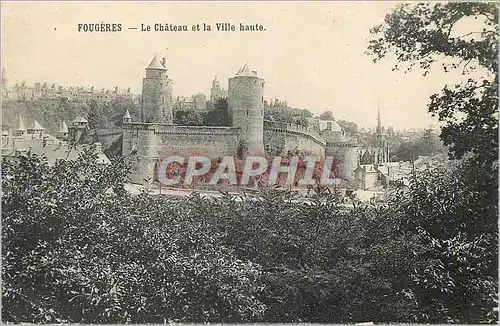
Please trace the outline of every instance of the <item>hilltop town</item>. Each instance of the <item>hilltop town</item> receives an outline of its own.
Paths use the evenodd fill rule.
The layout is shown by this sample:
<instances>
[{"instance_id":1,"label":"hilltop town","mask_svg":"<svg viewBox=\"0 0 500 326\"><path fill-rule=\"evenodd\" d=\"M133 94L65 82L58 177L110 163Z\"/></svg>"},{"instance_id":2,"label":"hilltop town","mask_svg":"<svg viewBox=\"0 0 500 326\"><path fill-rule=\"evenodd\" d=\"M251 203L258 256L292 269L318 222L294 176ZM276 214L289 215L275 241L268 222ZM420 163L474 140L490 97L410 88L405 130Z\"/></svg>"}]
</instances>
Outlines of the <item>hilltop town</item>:
<instances>
[{"instance_id":1,"label":"hilltop town","mask_svg":"<svg viewBox=\"0 0 500 326\"><path fill-rule=\"evenodd\" d=\"M302 118L291 120L283 119L279 112L292 112L284 102L264 100L264 89L265 81L245 63L228 82L229 89L222 88L217 76L212 80L209 101L202 92L190 97L172 97L172 80L168 73L166 60L155 55L145 70L141 95L133 95L129 88L125 90L97 90L80 87L66 87L37 83L31 88L22 83L10 88L4 71L3 79L2 99L20 102L33 102L44 99L91 105L87 117L77 116L70 122L59 120L56 135L52 135L34 118L27 127L22 116L17 117L18 125L2 132L2 152L4 156L15 156L29 152L47 155L52 162L58 159L70 159L76 157L83 146L93 144L101 160L106 162L109 155L122 155L132 162L131 182L146 185L155 181L156 162L160 156L174 153L184 155L200 153L215 157L245 153L249 155L333 157L335 162L335 176L339 187L360 193L366 192L365 197L381 196L389 186L419 165L433 163L431 158L415 156L412 163L396 160L391 151L389 140L394 134L393 130L383 127L379 111L370 141L356 127L348 129L330 114L315 118L297 109ZM113 126L100 127L100 123L92 123L94 110L99 104L107 104L120 99L125 100L138 109L132 116L127 105L123 108L121 121ZM194 125L190 123L183 125L175 121L179 113L207 114L214 112L225 104L226 122L221 125L204 125L203 119Z\"/></svg>"},{"instance_id":2,"label":"hilltop town","mask_svg":"<svg viewBox=\"0 0 500 326\"><path fill-rule=\"evenodd\" d=\"M2 317L5 324L257 324L261 323L377 325L382 324L499 324L498 269L498 88L498 2L356 2L191 3L85 2L69 5L8 1L2 4L2 61L9 73L2 69L2 166Z\"/></svg>"}]
</instances>

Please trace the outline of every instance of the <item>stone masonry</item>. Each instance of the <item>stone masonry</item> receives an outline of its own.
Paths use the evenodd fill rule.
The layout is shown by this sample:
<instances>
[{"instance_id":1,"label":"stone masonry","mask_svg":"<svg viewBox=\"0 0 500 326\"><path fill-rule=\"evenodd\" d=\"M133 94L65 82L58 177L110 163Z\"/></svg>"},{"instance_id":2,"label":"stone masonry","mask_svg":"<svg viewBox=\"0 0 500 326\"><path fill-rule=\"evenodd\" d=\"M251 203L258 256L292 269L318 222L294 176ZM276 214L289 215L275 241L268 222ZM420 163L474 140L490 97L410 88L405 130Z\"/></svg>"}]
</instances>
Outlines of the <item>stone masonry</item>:
<instances>
[{"instance_id":1,"label":"stone masonry","mask_svg":"<svg viewBox=\"0 0 500 326\"><path fill-rule=\"evenodd\" d=\"M265 81L261 78L245 64L228 82L228 99L230 127L186 126L173 125L172 108L172 82L168 77L165 59L160 61L156 55L146 69L146 76L143 80L142 101L142 122L134 122L124 118L122 148L122 155L128 158L132 165L131 182L145 184L155 181L156 169L162 158L169 155L178 155L186 157L192 155L202 155L214 158L241 153L252 155L264 155L265 153L273 155L313 155L323 158L327 153L339 156L336 160L343 165L337 169L338 177L350 181L354 176L354 170L358 164L358 156L354 155L357 145L351 140L344 139L344 130L339 137L334 137L327 130L313 131L299 126L283 124L264 120L264 89Z\"/></svg>"}]
</instances>

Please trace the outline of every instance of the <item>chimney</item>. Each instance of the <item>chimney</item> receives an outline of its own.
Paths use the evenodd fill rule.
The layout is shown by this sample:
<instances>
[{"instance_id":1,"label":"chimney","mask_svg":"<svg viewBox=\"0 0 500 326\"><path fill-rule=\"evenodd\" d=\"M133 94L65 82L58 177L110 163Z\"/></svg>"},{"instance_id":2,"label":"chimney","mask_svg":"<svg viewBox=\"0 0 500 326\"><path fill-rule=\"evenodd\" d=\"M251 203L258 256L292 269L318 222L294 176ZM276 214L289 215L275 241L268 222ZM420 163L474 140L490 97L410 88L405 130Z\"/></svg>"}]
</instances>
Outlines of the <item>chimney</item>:
<instances>
[{"instance_id":1,"label":"chimney","mask_svg":"<svg viewBox=\"0 0 500 326\"><path fill-rule=\"evenodd\" d=\"M164 56L161 61L161 63L166 69L166 59Z\"/></svg>"}]
</instances>

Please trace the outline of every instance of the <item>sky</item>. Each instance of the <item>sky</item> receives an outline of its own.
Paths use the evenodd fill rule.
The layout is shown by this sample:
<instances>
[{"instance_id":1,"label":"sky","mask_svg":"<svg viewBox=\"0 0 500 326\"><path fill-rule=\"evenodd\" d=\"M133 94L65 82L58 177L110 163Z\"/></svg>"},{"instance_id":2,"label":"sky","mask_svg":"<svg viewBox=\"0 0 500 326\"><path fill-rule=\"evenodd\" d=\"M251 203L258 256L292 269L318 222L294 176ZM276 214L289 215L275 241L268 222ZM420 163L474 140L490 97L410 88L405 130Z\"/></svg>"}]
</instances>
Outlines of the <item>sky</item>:
<instances>
[{"instance_id":1,"label":"sky","mask_svg":"<svg viewBox=\"0 0 500 326\"><path fill-rule=\"evenodd\" d=\"M429 96L440 91L445 84L455 83L462 77L458 74L433 71L425 77L418 70L408 74L390 70L396 62L392 57L375 64L365 53L370 36L369 29L383 22L384 17L397 4L393 2L287 2L221 3L207 2L191 3L92 2L2 2L2 62L9 84L25 81L29 84L45 81L68 86L92 86L109 89L131 87L133 93L140 94L146 67L155 54L166 58L169 77L173 80L173 96L187 96L198 93L210 94L211 81L217 75L222 87L227 88L227 82L245 62L265 80L265 99L278 98L295 107L306 108L318 115L326 110L331 110L336 118L355 122L361 127L375 127L378 107L381 114L383 125L398 129L423 128L438 122L426 112ZM78 32L78 24L92 24L97 23L121 23L123 31L114 33ZM153 30L156 23L182 25L188 25L189 32L141 32L141 24L150 25ZM238 32L240 24L262 24L266 31L258 32ZM217 32L215 23L230 23L235 25L237 32ZM192 32L191 25L205 23L211 25L212 32Z\"/></svg>"}]
</instances>

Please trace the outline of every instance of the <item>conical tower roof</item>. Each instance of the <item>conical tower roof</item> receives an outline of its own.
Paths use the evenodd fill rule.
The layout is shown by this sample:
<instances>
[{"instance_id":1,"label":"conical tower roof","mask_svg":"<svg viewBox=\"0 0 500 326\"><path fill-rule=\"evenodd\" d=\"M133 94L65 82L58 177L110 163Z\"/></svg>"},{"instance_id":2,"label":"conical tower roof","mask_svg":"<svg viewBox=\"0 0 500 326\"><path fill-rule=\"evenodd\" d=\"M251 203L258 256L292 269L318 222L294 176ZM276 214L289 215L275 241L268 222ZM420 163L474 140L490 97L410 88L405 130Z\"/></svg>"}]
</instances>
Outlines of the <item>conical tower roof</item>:
<instances>
[{"instance_id":1,"label":"conical tower roof","mask_svg":"<svg viewBox=\"0 0 500 326\"><path fill-rule=\"evenodd\" d=\"M125 114L123 118L124 119L131 119L131 116L128 109L127 109Z\"/></svg>"},{"instance_id":2,"label":"conical tower roof","mask_svg":"<svg viewBox=\"0 0 500 326\"><path fill-rule=\"evenodd\" d=\"M26 127L22 119L22 117L19 117L19 125L17 130L24 130L22 131L26 130Z\"/></svg>"},{"instance_id":3,"label":"conical tower roof","mask_svg":"<svg viewBox=\"0 0 500 326\"><path fill-rule=\"evenodd\" d=\"M84 118L81 116L76 117L73 121L73 123L88 123L88 121Z\"/></svg>"},{"instance_id":4,"label":"conical tower roof","mask_svg":"<svg viewBox=\"0 0 500 326\"><path fill-rule=\"evenodd\" d=\"M35 119L34 121L32 130L44 130L44 129Z\"/></svg>"},{"instance_id":5,"label":"conical tower roof","mask_svg":"<svg viewBox=\"0 0 500 326\"><path fill-rule=\"evenodd\" d=\"M155 55L150 63L146 69L157 69L166 70L166 67L164 66L163 65L158 58L158 57L159 56Z\"/></svg>"},{"instance_id":6,"label":"conical tower roof","mask_svg":"<svg viewBox=\"0 0 500 326\"><path fill-rule=\"evenodd\" d=\"M61 124L59 132L62 133L67 133L69 132L67 124L66 124L64 120Z\"/></svg>"},{"instance_id":7,"label":"conical tower roof","mask_svg":"<svg viewBox=\"0 0 500 326\"><path fill-rule=\"evenodd\" d=\"M257 76L257 75L256 71L251 71L249 68L247 63L245 63L243 67L239 69L237 73L235 74L238 76Z\"/></svg>"}]
</instances>

